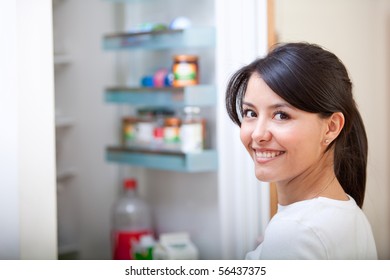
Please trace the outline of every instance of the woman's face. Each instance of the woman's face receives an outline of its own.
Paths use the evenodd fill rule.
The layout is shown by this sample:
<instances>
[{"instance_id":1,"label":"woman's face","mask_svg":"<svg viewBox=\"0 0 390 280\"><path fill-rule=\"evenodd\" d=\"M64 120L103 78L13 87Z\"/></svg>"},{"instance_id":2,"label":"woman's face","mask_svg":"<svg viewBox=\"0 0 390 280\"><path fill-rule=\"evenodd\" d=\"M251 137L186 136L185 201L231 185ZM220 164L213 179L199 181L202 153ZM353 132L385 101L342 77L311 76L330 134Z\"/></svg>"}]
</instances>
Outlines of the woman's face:
<instances>
[{"instance_id":1,"label":"woman's face","mask_svg":"<svg viewBox=\"0 0 390 280\"><path fill-rule=\"evenodd\" d=\"M240 133L241 140L251 156L255 165L255 173L257 178L262 181L271 182L288 182L302 175L308 174L319 165L324 154L325 147L324 142L327 126L327 120L321 118L316 114L306 112L293 107L283 99L272 91L268 86L258 75L254 74L249 80L243 101L243 116Z\"/></svg>"}]
</instances>

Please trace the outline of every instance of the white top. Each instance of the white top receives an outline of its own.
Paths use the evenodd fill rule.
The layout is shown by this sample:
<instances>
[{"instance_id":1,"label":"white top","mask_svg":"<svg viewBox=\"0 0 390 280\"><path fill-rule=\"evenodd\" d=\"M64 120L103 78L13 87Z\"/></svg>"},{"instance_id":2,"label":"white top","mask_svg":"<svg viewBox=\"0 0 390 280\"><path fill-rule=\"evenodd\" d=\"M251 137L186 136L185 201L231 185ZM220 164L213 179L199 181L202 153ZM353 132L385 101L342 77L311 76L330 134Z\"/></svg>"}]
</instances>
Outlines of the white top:
<instances>
[{"instance_id":1,"label":"white top","mask_svg":"<svg viewBox=\"0 0 390 280\"><path fill-rule=\"evenodd\" d=\"M246 259L320 259L343 260L361 259L366 260L377 259L377 253L375 243L370 225L364 213L357 205L351 196L349 201L332 200L328 198L321 197L298 202L285 206L279 205L277 214L272 218L266 229L263 242L254 251L250 252L246 255Z\"/></svg>"}]
</instances>

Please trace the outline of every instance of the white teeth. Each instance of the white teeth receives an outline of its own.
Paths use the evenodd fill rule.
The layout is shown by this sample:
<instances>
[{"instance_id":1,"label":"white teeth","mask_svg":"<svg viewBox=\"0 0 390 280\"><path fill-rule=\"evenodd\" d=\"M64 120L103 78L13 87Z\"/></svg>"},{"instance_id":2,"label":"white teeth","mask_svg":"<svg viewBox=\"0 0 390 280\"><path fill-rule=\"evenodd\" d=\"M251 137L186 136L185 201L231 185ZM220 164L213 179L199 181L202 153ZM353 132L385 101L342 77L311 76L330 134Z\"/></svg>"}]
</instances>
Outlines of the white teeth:
<instances>
[{"instance_id":1,"label":"white teeth","mask_svg":"<svg viewBox=\"0 0 390 280\"><path fill-rule=\"evenodd\" d=\"M272 152L268 151L270 152L256 152L256 157L263 158L274 158L280 155L285 152L280 151L278 152Z\"/></svg>"}]
</instances>

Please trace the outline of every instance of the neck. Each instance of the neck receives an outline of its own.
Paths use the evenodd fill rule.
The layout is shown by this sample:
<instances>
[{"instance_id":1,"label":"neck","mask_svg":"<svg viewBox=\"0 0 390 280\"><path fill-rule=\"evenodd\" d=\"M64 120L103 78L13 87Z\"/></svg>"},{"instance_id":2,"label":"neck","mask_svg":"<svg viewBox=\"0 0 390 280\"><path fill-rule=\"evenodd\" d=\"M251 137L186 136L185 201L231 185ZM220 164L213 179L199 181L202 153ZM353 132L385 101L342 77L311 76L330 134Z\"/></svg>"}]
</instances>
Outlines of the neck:
<instances>
[{"instance_id":1,"label":"neck","mask_svg":"<svg viewBox=\"0 0 390 280\"><path fill-rule=\"evenodd\" d=\"M337 179L334 171L332 162L324 161L323 162L303 172L297 176L288 180L276 183L278 195L278 203L282 205L288 205L296 202L310 199L321 196L331 198L333 199L346 200L347 197Z\"/></svg>"}]
</instances>

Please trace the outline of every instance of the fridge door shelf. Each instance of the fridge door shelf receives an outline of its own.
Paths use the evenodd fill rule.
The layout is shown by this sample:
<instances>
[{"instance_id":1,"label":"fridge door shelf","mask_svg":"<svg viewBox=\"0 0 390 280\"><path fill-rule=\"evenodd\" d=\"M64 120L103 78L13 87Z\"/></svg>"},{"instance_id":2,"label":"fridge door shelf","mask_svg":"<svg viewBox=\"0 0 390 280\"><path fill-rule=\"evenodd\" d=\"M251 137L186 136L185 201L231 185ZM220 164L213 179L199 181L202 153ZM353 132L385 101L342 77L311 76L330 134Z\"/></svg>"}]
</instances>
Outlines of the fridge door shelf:
<instances>
[{"instance_id":1,"label":"fridge door shelf","mask_svg":"<svg viewBox=\"0 0 390 280\"><path fill-rule=\"evenodd\" d=\"M106 161L137 166L154 169L182 172L199 172L216 171L218 165L217 154L216 150L205 150L199 153L184 153L180 152L158 151L144 150L132 149L121 147L108 147L106 150Z\"/></svg>"},{"instance_id":2,"label":"fridge door shelf","mask_svg":"<svg viewBox=\"0 0 390 280\"><path fill-rule=\"evenodd\" d=\"M156 88L151 88L143 87L137 88L115 87L106 89L105 94L105 102L130 104L133 106L166 107L201 106L212 106L216 104L216 91L214 86L210 85L199 85L193 86L176 88L172 87Z\"/></svg>"},{"instance_id":3,"label":"fridge door shelf","mask_svg":"<svg viewBox=\"0 0 390 280\"><path fill-rule=\"evenodd\" d=\"M104 36L103 41L103 48L107 50L150 50L173 49L177 48L198 47L211 47L215 46L215 29L211 27L197 27L199 28L177 29L171 30L171 29L159 31L143 32L129 32L109 34Z\"/></svg>"}]
</instances>

